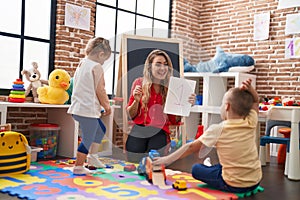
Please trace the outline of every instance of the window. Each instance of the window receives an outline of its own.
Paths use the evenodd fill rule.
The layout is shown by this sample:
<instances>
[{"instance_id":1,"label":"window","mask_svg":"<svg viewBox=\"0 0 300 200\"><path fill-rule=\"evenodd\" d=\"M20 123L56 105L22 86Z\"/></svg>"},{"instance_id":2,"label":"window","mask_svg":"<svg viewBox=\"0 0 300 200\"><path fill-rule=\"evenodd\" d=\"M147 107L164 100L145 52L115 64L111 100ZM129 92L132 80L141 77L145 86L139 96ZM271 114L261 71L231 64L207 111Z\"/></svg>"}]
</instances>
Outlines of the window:
<instances>
[{"instance_id":1,"label":"window","mask_svg":"<svg viewBox=\"0 0 300 200\"><path fill-rule=\"evenodd\" d=\"M56 22L56 0L42 0L44 1L36 0L6 0L1 2L0 13L0 74L0 93L7 95L12 87L12 82L18 78L22 78L21 71L24 69L28 69L32 67L31 63L34 61L37 62L42 75L42 79L48 79L48 75L54 68L55 20ZM26 86L26 81L24 80Z\"/></svg>"},{"instance_id":2,"label":"window","mask_svg":"<svg viewBox=\"0 0 300 200\"><path fill-rule=\"evenodd\" d=\"M172 0L97 0L96 5L96 19L95 36L109 39L112 50L112 54L110 59L104 63L103 67L105 72L106 89L108 94L114 96L116 92L118 74L120 46L121 46L121 37L123 33L154 37L168 38L170 34L169 30L171 22L170 15L171 17L171 6Z\"/></svg>"}]
</instances>

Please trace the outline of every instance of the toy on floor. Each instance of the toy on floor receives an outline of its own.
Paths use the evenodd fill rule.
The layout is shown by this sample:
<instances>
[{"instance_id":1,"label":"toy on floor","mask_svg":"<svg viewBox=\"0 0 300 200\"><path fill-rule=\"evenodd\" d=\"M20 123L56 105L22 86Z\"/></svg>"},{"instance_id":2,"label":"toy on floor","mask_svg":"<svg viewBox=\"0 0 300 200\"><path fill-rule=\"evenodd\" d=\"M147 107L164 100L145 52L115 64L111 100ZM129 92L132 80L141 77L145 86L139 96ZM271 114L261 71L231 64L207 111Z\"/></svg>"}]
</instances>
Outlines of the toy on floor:
<instances>
[{"instance_id":1,"label":"toy on floor","mask_svg":"<svg viewBox=\"0 0 300 200\"><path fill-rule=\"evenodd\" d=\"M8 100L10 102L17 103L21 103L25 102L25 95L24 82L20 79L15 79L17 80L13 82L12 88L9 95Z\"/></svg>"},{"instance_id":2,"label":"toy on floor","mask_svg":"<svg viewBox=\"0 0 300 200\"><path fill-rule=\"evenodd\" d=\"M199 62L198 64L194 65L190 64L185 58L184 61L184 72L211 72L216 73L232 71L245 72L249 72L253 70L254 68L255 61L254 60L251 56L244 54L235 54L225 53L223 49L220 47L216 47L216 52L215 56L211 60L204 62Z\"/></svg>"},{"instance_id":3,"label":"toy on floor","mask_svg":"<svg viewBox=\"0 0 300 200\"><path fill-rule=\"evenodd\" d=\"M160 157L160 155L158 151L154 150L150 150L147 157L142 158L142 159L139 164L137 169L138 173L139 174L145 176L148 181L154 185L158 185L160 187L164 186L166 178L165 167L164 165L156 166L157 165L152 165L152 161L153 161L155 157Z\"/></svg>"},{"instance_id":4,"label":"toy on floor","mask_svg":"<svg viewBox=\"0 0 300 200\"><path fill-rule=\"evenodd\" d=\"M41 78L41 74L39 70L38 71L38 66L37 62L32 62L32 68L28 70L22 70L21 74L25 76L26 80L30 82L30 83L26 90L25 96L28 96L31 91L32 93L33 99L35 103L36 103L40 102L38 98L37 88L44 86L42 85L48 85L48 81L46 80L42 80Z\"/></svg>"},{"instance_id":5,"label":"toy on floor","mask_svg":"<svg viewBox=\"0 0 300 200\"><path fill-rule=\"evenodd\" d=\"M126 171L131 172L136 170L136 166L133 164L129 164L124 166L124 171Z\"/></svg>"},{"instance_id":6,"label":"toy on floor","mask_svg":"<svg viewBox=\"0 0 300 200\"><path fill-rule=\"evenodd\" d=\"M16 132L12 131L5 131L0 133L0 176L7 176L7 175L23 173L29 170L30 166L31 156L31 149L29 145L28 144L27 138L21 133Z\"/></svg>"},{"instance_id":7,"label":"toy on floor","mask_svg":"<svg viewBox=\"0 0 300 200\"><path fill-rule=\"evenodd\" d=\"M38 97L41 103L50 104L64 104L69 98L69 96L66 90L69 88L70 84L70 78L71 78L67 71L60 69L55 69L50 73L49 78L49 86L47 86L39 87L37 91L38 95Z\"/></svg>"},{"instance_id":8,"label":"toy on floor","mask_svg":"<svg viewBox=\"0 0 300 200\"><path fill-rule=\"evenodd\" d=\"M263 192L264 190L264 188L260 186L258 186L258 187L251 191L243 193L235 193L238 197L242 198L246 197L250 197L250 196L254 195L259 192Z\"/></svg>"},{"instance_id":9,"label":"toy on floor","mask_svg":"<svg viewBox=\"0 0 300 200\"><path fill-rule=\"evenodd\" d=\"M97 168L96 166L88 165L84 166L90 170L95 170L100 169L102 168ZM108 169L113 169L113 166L111 165L105 164L105 168Z\"/></svg>"},{"instance_id":10,"label":"toy on floor","mask_svg":"<svg viewBox=\"0 0 300 200\"><path fill-rule=\"evenodd\" d=\"M187 189L187 185L185 180L176 180L172 185L173 188L180 191L185 190Z\"/></svg>"}]
</instances>

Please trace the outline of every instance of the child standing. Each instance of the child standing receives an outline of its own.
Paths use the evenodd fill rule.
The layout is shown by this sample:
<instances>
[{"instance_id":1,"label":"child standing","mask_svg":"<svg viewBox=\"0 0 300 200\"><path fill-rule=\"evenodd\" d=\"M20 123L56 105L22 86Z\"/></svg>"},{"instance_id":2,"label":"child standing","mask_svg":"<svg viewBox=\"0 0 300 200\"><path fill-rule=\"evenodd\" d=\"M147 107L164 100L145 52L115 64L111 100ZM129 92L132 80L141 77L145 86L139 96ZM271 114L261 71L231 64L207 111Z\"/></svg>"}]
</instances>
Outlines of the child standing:
<instances>
[{"instance_id":1,"label":"child standing","mask_svg":"<svg viewBox=\"0 0 300 200\"><path fill-rule=\"evenodd\" d=\"M251 79L244 81L240 87L230 89L224 95L221 107L221 117L224 121L219 124L210 126L204 133L204 134L193 142L185 144L179 149L173 153L167 156L158 158L154 161L153 165L158 165L163 164L168 165L177 160L200 150L201 146L214 147L215 145L220 163L212 166L208 166L201 164L195 164L192 168L192 174L195 179L202 181L215 188L225 191L236 193L242 193L254 190L260 183L262 176L261 164L258 157L258 154L255 142L257 124L258 122L258 97L257 93L251 85Z\"/></svg>"},{"instance_id":2,"label":"child standing","mask_svg":"<svg viewBox=\"0 0 300 200\"><path fill-rule=\"evenodd\" d=\"M111 110L108 97L105 88L104 72L102 66L105 61L111 56L111 49L108 40L98 37L90 40L88 43L85 50L86 56L80 63L75 72L73 79L73 91L71 99L71 104L67 112L73 116L74 120L78 121L82 132L82 140L78 148L75 165L73 170L73 174L82 175L89 173L88 169L84 168L84 163L87 157L88 164L97 167L106 167L98 160L98 150L105 133L106 128L100 118L102 114L104 116L111 114ZM104 112L100 113L103 106Z\"/></svg>"}]
</instances>

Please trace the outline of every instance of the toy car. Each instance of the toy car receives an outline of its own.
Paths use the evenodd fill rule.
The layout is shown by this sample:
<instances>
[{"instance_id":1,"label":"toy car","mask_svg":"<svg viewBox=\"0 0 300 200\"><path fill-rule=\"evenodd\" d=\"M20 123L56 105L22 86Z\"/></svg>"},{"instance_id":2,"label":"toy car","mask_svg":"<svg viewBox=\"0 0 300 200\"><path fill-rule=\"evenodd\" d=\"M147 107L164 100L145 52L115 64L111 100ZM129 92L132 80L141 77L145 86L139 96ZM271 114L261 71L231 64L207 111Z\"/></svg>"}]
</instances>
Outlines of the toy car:
<instances>
[{"instance_id":1,"label":"toy car","mask_svg":"<svg viewBox=\"0 0 300 200\"><path fill-rule=\"evenodd\" d=\"M151 160L153 161L155 159L153 158L160 157L160 155L158 151L154 150L150 150L150 152L148 154Z\"/></svg>"},{"instance_id":2,"label":"toy car","mask_svg":"<svg viewBox=\"0 0 300 200\"><path fill-rule=\"evenodd\" d=\"M124 171L129 171L127 172L135 171L136 170L136 166L133 164L129 164L124 166Z\"/></svg>"},{"instance_id":3,"label":"toy car","mask_svg":"<svg viewBox=\"0 0 300 200\"><path fill-rule=\"evenodd\" d=\"M187 188L186 181L182 180L176 180L172 185L173 188L181 191L184 190L188 189Z\"/></svg>"},{"instance_id":4,"label":"toy car","mask_svg":"<svg viewBox=\"0 0 300 200\"><path fill-rule=\"evenodd\" d=\"M139 175L146 175L146 158L148 157L143 157L139 163L138 168L137 166L137 171Z\"/></svg>"},{"instance_id":5,"label":"toy car","mask_svg":"<svg viewBox=\"0 0 300 200\"><path fill-rule=\"evenodd\" d=\"M150 150L147 157L143 157L138 166L137 170L139 175L144 175L149 182L152 182L152 176L153 172L159 172L163 173L164 179L166 180L165 168L164 165L157 165L159 166L152 165L152 162L155 157L160 157L160 155L158 151L154 150Z\"/></svg>"}]
</instances>

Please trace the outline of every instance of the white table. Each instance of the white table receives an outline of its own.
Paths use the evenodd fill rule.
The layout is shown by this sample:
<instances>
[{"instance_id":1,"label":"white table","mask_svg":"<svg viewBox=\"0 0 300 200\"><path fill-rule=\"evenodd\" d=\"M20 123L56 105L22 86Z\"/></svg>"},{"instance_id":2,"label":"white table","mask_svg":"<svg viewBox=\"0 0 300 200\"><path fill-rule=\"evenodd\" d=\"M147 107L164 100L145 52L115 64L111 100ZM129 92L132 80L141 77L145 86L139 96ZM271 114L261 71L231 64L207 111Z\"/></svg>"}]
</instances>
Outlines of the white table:
<instances>
[{"instance_id":1,"label":"white table","mask_svg":"<svg viewBox=\"0 0 300 200\"><path fill-rule=\"evenodd\" d=\"M285 173L289 179L294 180L300 180L300 161L299 140L299 133L300 111L300 107L288 106L272 106L267 113L266 119L267 118L268 119L286 121L290 121L291 123L290 145L289 152L286 156Z\"/></svg>"},{"instance_id":2,"label":"white table","mask_svg":"<svg viewBox=\"0 0 300 200\"><path fill-rule=\"evenodd\" d=\"M46 112L48 113L48 123L52 123L57 124L61 127L60 132L58 144L57 155L63 156L65 157L74 158L76 155L78 144L78 128L75 123L71 115L67 113L69 105L56 105L52 104L30 103L18 103L4 102L0 102L0 109L1 119L0 124L5 124L7 120L7 113L8 107L16 107L39 108L47 108ZM106 125L107 131L106 135L108 142L106 145L107 149L99 154L106 155L112 155L112 142L113 118L114 106L112 106L112 114L103 118L103 123Z\"/></svg>"}]
</instances>

